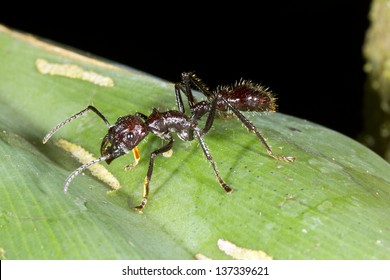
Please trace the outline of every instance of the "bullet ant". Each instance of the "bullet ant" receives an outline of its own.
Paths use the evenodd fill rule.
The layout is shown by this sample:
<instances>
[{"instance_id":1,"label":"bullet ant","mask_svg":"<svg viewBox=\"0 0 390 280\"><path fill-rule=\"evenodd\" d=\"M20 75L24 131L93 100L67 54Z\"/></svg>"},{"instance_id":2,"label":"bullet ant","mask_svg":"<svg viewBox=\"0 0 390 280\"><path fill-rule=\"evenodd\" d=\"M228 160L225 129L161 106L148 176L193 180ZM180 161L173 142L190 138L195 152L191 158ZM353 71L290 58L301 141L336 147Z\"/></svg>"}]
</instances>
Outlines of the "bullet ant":
<instances>
[{"instance_id":1,"label":"bullet ant","mask_svg":"<svg viewBox=\"0 0 390 280\"><path fill-rule=\"evenodd\" d=\"M115 124L111 125L101 112L93 106L88 107L56 125L43 139L44 144L51 138L53 134L66 124L90 111L92 111L102 119L108 127L108 131L102 141L100 150L101 156L79 167L69 175L64 184L64 193L68 190L69 185L76 176L92 165L104 161L109 164L115 159L132 151L135 159L133 163L125 166L126 170L133 168L137 165L140 159L140 155L137 145L150 133L155 135L169 142L150 154L148 170L143 184L143 197L140 204L134 208L138 212L142 212L148 201L149 187L153 171L155 157L172 149L174 142L172 132L176 132L179 138L184 141L192 141L195 135L200 144L203 152L209 162L220 185L229 194L233 190L226 184L219 174L216 164L202 136L206 134L212 126L217 111L232 111L250 131L254 132L265 147L269 155L276 159L291 162L295 158L275 155L253 124L238 111L269 111L275 107L273 97L268 93L260 94L260 88L251 83L241 82L231 88L221 88L213 93L192 73L183 73L181 82L175 84L175 88L178 111L172 111L161 112L154 108L149 116L137 112L133 115L128 115L118 118ZM191 90L191 84L197 88L206 96L208 101L196 102ZM181 92L187 97L192 116L188 117L185 113ZM208 113L206 124L203 130L199 128L197 122Z\"/></svg>"}]
</instances>

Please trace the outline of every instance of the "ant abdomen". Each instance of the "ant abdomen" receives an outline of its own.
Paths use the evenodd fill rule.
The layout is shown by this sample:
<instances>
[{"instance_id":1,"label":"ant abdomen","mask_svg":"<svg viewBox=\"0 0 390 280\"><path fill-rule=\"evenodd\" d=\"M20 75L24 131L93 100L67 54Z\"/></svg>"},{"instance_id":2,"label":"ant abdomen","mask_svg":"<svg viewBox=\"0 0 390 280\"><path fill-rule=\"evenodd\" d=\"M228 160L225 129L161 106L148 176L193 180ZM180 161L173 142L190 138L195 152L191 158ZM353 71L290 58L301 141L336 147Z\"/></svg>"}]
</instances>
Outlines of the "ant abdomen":
<instances>
[{"instance_id":1,"label":"ant abdomen","mask_svg":"<svg viewBox=\"0 0 390 280\"><path fill-rule=\"evenodd\" d=\"M270 90L264 87L251 81L241 80L233 86L222 86L217 89L217 96L220 96L224 98L217 98L217 110L222 111L230 111L226 103L223 99L227 101L235 108L240 111L246 111L265 112L269 111L273 112L276 111L276 105L275 98Z\"/></svg>"}]
</instances>

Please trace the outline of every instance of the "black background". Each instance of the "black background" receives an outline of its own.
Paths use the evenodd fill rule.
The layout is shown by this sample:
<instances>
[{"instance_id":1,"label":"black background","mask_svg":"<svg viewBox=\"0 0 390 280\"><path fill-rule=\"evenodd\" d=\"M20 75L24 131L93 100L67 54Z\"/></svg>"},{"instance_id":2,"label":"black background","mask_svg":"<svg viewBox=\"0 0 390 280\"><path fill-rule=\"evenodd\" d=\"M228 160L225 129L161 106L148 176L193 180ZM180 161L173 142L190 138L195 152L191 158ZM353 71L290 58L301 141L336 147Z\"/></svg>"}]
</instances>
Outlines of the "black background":
<instances>
[{"instance_id":1,"label":"black background","mask_svg":"<svg viewBox=\"0 0 390 280\"><path fill-rule=\"evenodd\" d=\"M174 82L180 80L180 72L193 70L212 88L220 84L231 84L242 77L254 80L268 86L278 95L279 111L321 124L355 138L362 129L362 103L365 78L363 71L362 45L368 24L369 1L324 1L297 2L293 1L259 2L254 5L238 2L231 4L201 6L195 2L179 3L170 7L147 3L146 7L135 7L133 2L125 2L121 5L114 2L95 3L96 10L86 9L82 11L76 4L56 2L37 13L20 4L32 16L26 17L3 7L0 13L0 22L6 26L37 35L135 68Z\"/></svg>"}]
</instances>

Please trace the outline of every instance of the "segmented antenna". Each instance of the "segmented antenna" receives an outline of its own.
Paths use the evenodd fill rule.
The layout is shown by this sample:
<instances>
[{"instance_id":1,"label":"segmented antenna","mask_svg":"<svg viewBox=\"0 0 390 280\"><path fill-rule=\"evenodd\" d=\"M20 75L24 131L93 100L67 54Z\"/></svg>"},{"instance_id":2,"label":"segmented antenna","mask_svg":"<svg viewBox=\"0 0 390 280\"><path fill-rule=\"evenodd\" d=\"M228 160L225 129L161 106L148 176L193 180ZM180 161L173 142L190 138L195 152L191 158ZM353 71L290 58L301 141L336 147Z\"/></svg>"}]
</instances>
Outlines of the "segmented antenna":
<instances>
[{"instance_id":1,"label":"segmented antenna","mask_svg":"<svg viewBox=\"0 0 390 280\"><path fill-rule=\"evenodd\" d=\"M109 128L110 126L110 124L104 116L94 107L90 105L85 109L77 113L58 124L53 128L50 130L48 134L44 137L42 141L44 145L51 137L57 131L63 126L75 119L85 114L90 110L91 110L97 114L106 124Z\"/></svg>"},{"instance_id":2,"label":"segmented antenna","mask_svg":"<svg viewBox=\"0 0 390 280\"><path fill-rule=\"evenodd\" d=\"M108 154L106 155L101 157L93 160L81 166L71 173L66 180L64 186L64 192L67 192L69 185L74 178L86 169L92 165L102 161L108 160L114 156L112 154Z\"/></svg>"}]
</instances>

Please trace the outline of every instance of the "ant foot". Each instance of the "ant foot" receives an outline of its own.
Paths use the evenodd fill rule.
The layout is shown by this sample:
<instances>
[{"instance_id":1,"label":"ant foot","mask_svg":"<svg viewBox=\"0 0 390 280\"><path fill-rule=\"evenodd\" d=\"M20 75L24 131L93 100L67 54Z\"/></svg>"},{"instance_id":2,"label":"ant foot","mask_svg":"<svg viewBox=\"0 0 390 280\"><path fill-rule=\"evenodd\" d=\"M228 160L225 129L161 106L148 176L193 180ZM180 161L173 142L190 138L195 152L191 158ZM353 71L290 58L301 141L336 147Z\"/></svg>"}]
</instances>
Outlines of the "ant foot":
<instances>
[{"instance_id":1,"label":"ant foot","mask_svg":"<svg viewBox=\"0 0 390 280\"><path fill-rule=\"evenodd\" d=\"M285 160L288 162L293 162L297 159L295 157L287 156L289 157L285 157Z\"/></svg>"},{"instance_id":2,"label":"ant foot","mask_svg":"<svg viewBox=\"0 0 390 280\"><path fill-rule=\"evenodd\" d=\"M136 159L133 163L126 165L125 164L124 170L127 171L128 171L134 168L138 165L139 161L139 159Z\"/></svg>"},{"instance_id":3,"label":"ant foot","mask_svg":"<svg viewBox=\"0 0 390 280\"><path fill-rule=\"evenodd\" d=\"M269 155L278 160L284 161L287 162L293 162L297 159L295 157L287 156L281 156L271 153L269 153Z\"/></svg>"},{"instance_id":4,"label":"ant foot","mask_svg":"<svg viewBox=\"0 0 390 280\"><path fill-rule=\"evenodd\" d=\"M134 209L137 213L142 214L143 212L144 207L145 207L147 202L147 198L143 198L140 204L141 205L139 205L135 207L134 208Z\"/></svg>"},{"instance_id":5,"label":"ant foot","mask_svg":"<svg viewBox=\"0 0 390 280\"><path fill-rule=\"evenodd\" d=\"M229 194L234 190L230 188L222 179L222 178L219 177L219 174L217 178L218 180L218 181L223 188L226 192L228 194Z\"/></svg>"},{"instance_id":6,"label":"ant foot","mask_svg":"<svg viewBox=\"0 0 390 280\"><path fill-rule=\"evenodd\" d=\"M124 170L127 171L128 171L134 168L137 164L135 161L134 163L126 165L125 164Z\"/></svg>"},{"instance_id":7,"label":"ant foot","mask_svg":"<svg viewBox=\"0 0 390 280\"><path fill-rule=\"evenodd\" d=\"M224 188L227 194L231 194L233 192L233 188L232 190L229 186L226 185Z\"/></svg>"}]
</instances>

